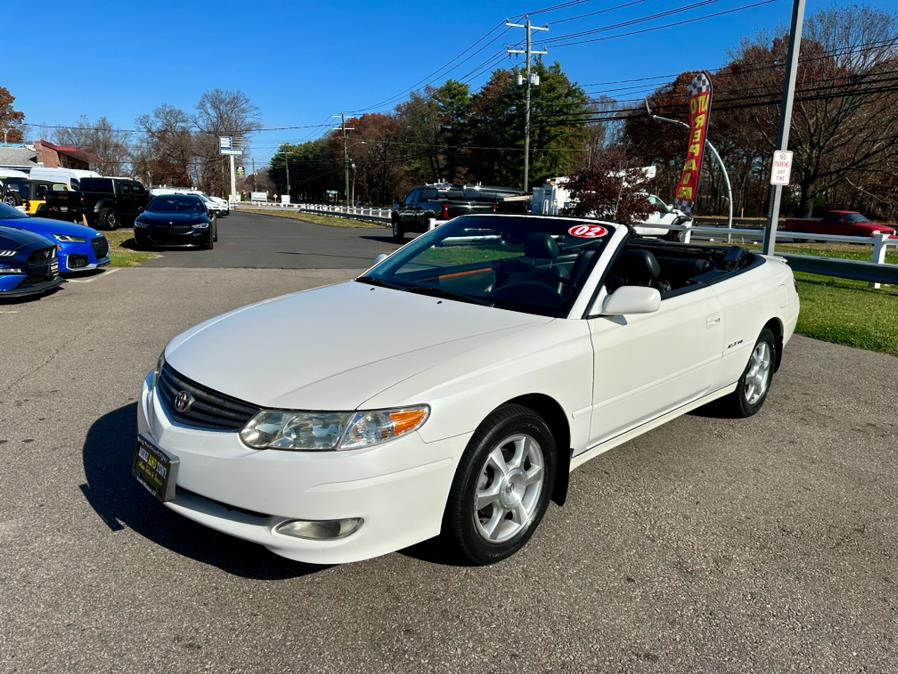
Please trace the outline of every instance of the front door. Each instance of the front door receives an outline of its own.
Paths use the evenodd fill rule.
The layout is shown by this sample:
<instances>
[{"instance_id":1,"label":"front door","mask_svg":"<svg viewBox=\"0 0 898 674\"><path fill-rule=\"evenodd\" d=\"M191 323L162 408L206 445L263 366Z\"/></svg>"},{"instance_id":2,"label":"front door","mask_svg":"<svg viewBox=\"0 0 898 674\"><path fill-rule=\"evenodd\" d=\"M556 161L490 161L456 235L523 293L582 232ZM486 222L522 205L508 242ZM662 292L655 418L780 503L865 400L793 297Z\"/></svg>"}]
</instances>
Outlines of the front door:
<instances>
[{"instance_id":1,"label":"front door","mask_svg":"<svg viewBox=\"0 0 898 674\"><path fill-rule=\"evenodd\" d=\"M711 288L703 288L662 300L660 308L656 313L625 316L588 318L594 353L594 391L590 445L596 445L690 402L708 393L713 385L713 374L721 359L723 334L722 311L718 298Z\"/></svg>"}]
</instances>

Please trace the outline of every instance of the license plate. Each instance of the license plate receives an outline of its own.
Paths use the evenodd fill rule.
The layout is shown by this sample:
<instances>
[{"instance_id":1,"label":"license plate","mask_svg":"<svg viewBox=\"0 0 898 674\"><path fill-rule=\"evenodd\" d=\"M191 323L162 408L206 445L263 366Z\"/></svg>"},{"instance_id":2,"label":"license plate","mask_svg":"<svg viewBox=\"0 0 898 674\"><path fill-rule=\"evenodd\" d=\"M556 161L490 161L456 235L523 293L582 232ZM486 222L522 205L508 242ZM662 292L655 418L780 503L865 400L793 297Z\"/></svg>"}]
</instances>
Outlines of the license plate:
<instances>
[{"instance_id":1,"label":"license plate","mask_svg":"<svg viewBox=\"0 0 898 674\"><path fill-rule=\"evenodd\" d=\"M180 459L167 453L153 444L142 436L138 436L132 467L132 473L137 480L161 501L169 501L174 499L175 495L177 472Z\"/></svg>"},{"instance_id":2,"label":"license plate","mask_svg":"<svg viewBox=\"0 0 898 674\"><path fill-rule=\"evenodd\" d=\"M60 206L59 209L62 212L66 212L68 211L68 207L66 206Z\"/></svg>"}]
</instances>

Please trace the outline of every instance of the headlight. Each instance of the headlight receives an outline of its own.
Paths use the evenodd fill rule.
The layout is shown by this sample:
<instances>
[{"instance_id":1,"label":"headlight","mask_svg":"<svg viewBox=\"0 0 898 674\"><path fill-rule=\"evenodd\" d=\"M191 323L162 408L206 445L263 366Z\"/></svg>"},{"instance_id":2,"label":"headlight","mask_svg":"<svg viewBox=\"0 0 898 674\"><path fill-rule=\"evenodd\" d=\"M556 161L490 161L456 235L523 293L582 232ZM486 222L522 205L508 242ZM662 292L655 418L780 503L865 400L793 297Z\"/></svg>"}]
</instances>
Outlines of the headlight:
<instances>
[{"instance_id":1,"label":"headlight","mask_svg":"<svg viewBox=\"0 0 898 674\"><path fill-rule=\"evenodd\" d=\"M12 250L0 250L0 257L11 257L16 255L16 251Z\"/></svg>"},{"instance_id":2,"label":"headlight","mask_svg":"<svg viewBox=\"0 0 898 674\"><path fill-rule=\"evenodd\" d=\"M86 239L81 237L74 236L62 234L53 234L53 236L58 242L65 243L86 243Z\"/></svg>"},{"instance_id":3,"label":"headlight","mask_svg":"<svg viewBox=\"0 0 898 674\"><path fill-rule=\"evenodd\" d=\"M262 411L253 418L239 434L245 444L256 449L315 450L339 450L358 449L375 445L394 439L420 428L428 417L430 408L425 405L384 410L349 412L310 412Z\"/></svg>"},{"instance_id":4,"label":"headlight","mask_svg":"<svg viewBox=\"0 0 898 674\"><path fill-rule=\"evenodd\" d=\"M209 226L209 222L205 221L201 221L201 222L194 223L192 226L196 229L201 229L208 228Z\"/></svg>"},{"instance_id":5,"label":"headlight","mask_svg":"<svg viewBox=\"0 0 898 674\"><path fill-rule=\"evenodd\" d=\"M144 228L148 227L148 223L145 222L140 220L135 220L134 225L135 228Z\"/></svg>"}]
</instances>

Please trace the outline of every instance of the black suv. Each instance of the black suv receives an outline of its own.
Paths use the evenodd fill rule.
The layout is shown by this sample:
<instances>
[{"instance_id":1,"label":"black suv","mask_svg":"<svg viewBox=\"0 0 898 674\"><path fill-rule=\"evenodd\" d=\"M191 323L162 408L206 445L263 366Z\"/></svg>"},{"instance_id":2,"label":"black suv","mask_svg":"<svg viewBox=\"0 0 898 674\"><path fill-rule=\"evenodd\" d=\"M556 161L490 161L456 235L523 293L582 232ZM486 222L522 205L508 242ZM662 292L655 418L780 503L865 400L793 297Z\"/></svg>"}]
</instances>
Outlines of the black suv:
<instances>
[{"instance_id":1,"label":"black suv","mask_svg":"<svg viewBox=\"0 0 898 674\"><path fill-rule=\"evenodd\" d=\"M134 180L125 178L90 177L80 179L80 190L68 192L49 192L46 197L46 205L42 213L51 218L69 221L81 222L83 217L87 220L87 224L92 227L113 230L122 224L131 225L139 213L143 211L149 201L149 194L142 184Z\"/></svg>"},{"instance_id":2,"label":"black suv","mask_svg":"<svg viewBox=\"0 0 898 674\"><path fill-rule=\"evenodd\" d=\"M427 232L430 219L443 221L462 215L477 213L526 213L529 205L526 193L512 188L475 185L441 184L433 184L413 188L404 199L395 203L391 214L392 230L394 241L404 241L406 232Z\"/></svg>"}]
</instances>

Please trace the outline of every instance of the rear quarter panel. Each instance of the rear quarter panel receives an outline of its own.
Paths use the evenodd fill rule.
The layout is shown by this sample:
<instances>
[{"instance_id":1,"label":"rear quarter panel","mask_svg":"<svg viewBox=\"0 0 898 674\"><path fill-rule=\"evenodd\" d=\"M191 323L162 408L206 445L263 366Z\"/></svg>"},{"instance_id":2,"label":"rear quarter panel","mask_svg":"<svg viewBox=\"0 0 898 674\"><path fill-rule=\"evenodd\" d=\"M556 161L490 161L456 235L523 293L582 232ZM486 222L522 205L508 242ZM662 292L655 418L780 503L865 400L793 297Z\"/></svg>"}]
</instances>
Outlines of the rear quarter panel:
<instances>
[{"instance_id":1,"label":"rear quarter panel","mask_svg":"<svg viewBox=\"0 0 898 674\"><path fill-rule=\"evenodd\" d=\"M791 270L781 258L762 257L763 263L759 266L743 272L712 286L717 294L722 306L724 327L723 351L718 383L720 387L737 382L747 363L752 349L764 325L774 317L782 323L784 344L790 338L797 320L799 304Z\"/></svg>"}]
</instances>

